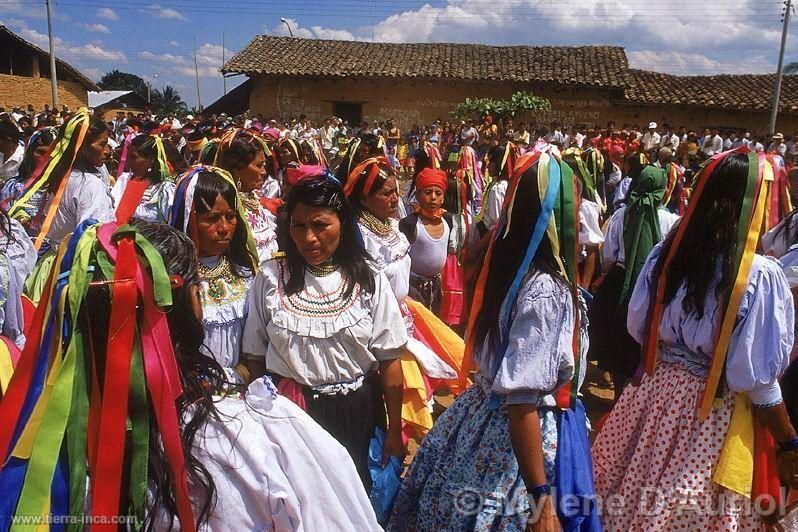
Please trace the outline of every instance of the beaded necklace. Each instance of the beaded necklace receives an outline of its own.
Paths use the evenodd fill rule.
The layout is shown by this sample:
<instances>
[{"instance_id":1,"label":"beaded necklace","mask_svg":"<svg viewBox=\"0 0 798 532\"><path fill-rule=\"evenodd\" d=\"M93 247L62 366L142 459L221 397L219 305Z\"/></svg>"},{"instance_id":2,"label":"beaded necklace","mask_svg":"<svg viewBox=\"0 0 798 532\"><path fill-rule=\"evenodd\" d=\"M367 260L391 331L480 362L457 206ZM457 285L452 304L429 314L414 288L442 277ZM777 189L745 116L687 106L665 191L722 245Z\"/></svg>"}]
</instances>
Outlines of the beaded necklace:
<instances>
[{"instance_id":1,"label":"beaded necklace","mask_svg":"<svg viewBox=\"0 0 798 532\"><path fill-rule=\"evenodd\" d=\"M375 234L381 237L385 237L390 236L393 232L393 228L390 221L383 221L364 208L360 215L360 222Z\"/></svg>"},{"instance_id":2,"label":"beaded necklace","mask_svg":"<svg viewBox=\"0 0 798 532\"><path fill-rule=\"evenodd\" d=\"M246 282L232 272L229 261L226 256L222 255L217 266L210 267L203 265L200 261L199 268L199 273L201 280L207 283L207 289L202 290L200 294L202 305L209 305L218 306L232 303L246 296Z\"/></svg>"},{"instance_id":3,"label":"beaded necklace","mask_svg":"<svg viewBox=\"0 0 798 532\"><path fill-rule=\"evenodd\" d=\"M306 268L309 273L316 277L325 277L335 272L338 267L336 263L330 258L316 265L306 263Z\"/></svg>"}]
</instances>

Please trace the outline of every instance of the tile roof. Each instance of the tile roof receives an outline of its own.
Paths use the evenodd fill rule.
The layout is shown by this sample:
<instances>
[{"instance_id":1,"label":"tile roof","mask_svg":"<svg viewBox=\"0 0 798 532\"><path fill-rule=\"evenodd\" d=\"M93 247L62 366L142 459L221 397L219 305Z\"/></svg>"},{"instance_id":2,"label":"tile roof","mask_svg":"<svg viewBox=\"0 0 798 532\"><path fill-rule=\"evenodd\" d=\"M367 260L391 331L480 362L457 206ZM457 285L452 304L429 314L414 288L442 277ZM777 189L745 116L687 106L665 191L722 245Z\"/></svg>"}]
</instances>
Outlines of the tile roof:
<instances>
[{"instance_id":1,"label":"tile roof","mask_svg":"<svg viewBox=\"0 0 798 532\"><path fill-rule=\"evenodd\" d=\"M351 76L408 78L440 78L457 80L526 82L533 81L546 81L568 84L623 88L628 67L626 56L622 47L608 46L557 47L549 46L492 46L473 44L431 43L415 43L401 44L308 39L259 35L225 64L221 72L232 73L302 76L327 76L336 77Z\"/></svg>"},{"instance_id":2,"label":"tile roof","mask_svg":"<svg viewBox=\"0 0 798 532\"><path fill-rule=\"evenodd\" d=\"M630 103L687 105L692 106L741 110L770 110L776 74L749 75L679 76L640 70L630 69L625 92L625 100ZM780 112L798 113L798 76L784 76L782 85L780 101Z\"/></svg>"},{"instance_id":3,"label":"tile roof","mask_svg":"<svg viewBox=\"0 0 798 532\"><path fill-rule=\"evenodd\" d=\"M66 72L73 78L84 86L88 91L98 91L99 87L92 81L78 70L66 62L56 57L57 70L56 71L57 77L63 76L62 71ZM13 32L4 25L0 24L0 37L5 36L19 44L30 48L32 52L45 60L49 60L49 52L47 52Z\"/></svg>"}]
</instances>

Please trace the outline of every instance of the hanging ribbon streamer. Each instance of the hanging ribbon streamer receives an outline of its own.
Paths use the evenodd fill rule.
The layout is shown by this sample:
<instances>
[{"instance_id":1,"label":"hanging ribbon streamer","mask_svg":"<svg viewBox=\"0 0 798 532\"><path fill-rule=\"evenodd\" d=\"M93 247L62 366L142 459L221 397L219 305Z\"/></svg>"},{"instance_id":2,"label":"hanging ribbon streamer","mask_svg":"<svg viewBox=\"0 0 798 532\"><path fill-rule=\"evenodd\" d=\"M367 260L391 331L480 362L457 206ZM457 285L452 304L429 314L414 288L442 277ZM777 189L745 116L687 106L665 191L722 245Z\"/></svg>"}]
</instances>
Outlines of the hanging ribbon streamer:
<instances>
[{"instance_id":1,"label":"hanging ribbon streamer","mask_svg":"<svg viewBox=\"0 0 798 532\"><path fill-rule=\"evenodd\" d=\"M769 188L773 178L773 169L763 154L757 155L745 146L713 156L702 168L696 178L697 186L685 216L676 231L656 284L656 297L652 298L649 310L648 329L645 333L643 362L635 379L639 382L643 372L653 374L658 358L659 326L665 306L663 302L668 268L678 252L686 230L696 212L701 196L719 163L732 154L747 154L749 161L749 171L745 194L741 208L739 226L733 266L734 282L725 292L721 300L721 325L715 332L713 355L706 383L699 404L699 419L706 419L711 409L725 364L729 344L737 316L737 310L746 287L753 258L763 224Z\"/></svg>"}]
</instances>

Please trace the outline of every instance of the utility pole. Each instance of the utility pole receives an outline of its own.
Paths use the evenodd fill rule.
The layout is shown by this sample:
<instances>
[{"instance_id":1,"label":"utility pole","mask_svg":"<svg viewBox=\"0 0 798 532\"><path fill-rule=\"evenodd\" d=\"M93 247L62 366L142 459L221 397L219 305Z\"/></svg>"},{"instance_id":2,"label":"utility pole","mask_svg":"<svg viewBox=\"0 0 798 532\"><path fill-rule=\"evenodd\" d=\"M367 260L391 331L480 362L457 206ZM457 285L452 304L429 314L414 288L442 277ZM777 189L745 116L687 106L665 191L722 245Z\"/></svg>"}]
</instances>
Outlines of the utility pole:
<instances>
[{"instance_id":1,"label":"utility pole","mask_svg":"<svg viewBox=\"0 0 798 532\"><path fill-rule=\"evenodd\" d=\"M222 67L224 67L225 61L225 34L223 31L222 38ZM227 93L227 88L226 77L224 73L222 73L223 80L224 94L225 96Z\"/></svg>"},{"instance_id":2,"label":"utility pole","mask_svg":"<svg viewBox=\"0 0 798 532\"><path fill-rule=\"evenodd\" d=\"M45 0L46 5L48 33L49 44L50 64L51 89L52 91L52 103L54 112L57 112L58 102L57 83L56 60L54 49L54 43L52 30L51 13L51 7L50 0Z\"/></svg>"},{"instance_id":3,"label":"utility pole","mask_svg":"<svg viewBox=\"0 0 798 532\"><path fill-rule=\"evenodd\" d=\"M777 72L773 93L773 105L770 118L769 131L771 134L775 134L776 122L778 112L783 72L783 67L784 55L792 6L792 0L786 0L785 5L785 9L783 17L783 27Z\"/></svg>"},{"instance_id":4,"label":"utility pole","mask_svg":"<svg viewBox=\"0 0 798 532\"><path fill-rule=\"evenodd\" d=\"M202 110L202 106L201 102L200 91L199 79L197 58L196 51L196 39L197 38L193 37L194 62L195 68L195 74L197 95L198 109L200 111Z\"/></svg>"},{"instance_id":5,"label":"utility pole","mask_svg":"<svg viewBox=\"0 0 798 532\"><path fill-rule=\"evenodd\" d=\"M375 4L375 0L372 0L371 7L371 41L374 42L374 36Z\"/></svg>"}]
</instances>

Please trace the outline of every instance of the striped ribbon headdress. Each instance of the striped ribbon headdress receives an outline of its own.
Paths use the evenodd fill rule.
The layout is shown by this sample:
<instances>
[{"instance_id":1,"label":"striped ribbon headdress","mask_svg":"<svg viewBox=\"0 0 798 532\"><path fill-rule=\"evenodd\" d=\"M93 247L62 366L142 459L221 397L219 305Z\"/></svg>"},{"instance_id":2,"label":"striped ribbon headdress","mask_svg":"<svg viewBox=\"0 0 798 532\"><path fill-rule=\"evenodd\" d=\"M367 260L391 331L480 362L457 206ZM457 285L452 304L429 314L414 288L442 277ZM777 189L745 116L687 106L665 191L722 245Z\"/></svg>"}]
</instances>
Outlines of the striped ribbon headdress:
<instances>
[{"instance_id":1,"label":"striped ribbon headdress","mask_svg":"<svg viewBox=\"0 0 798 532\"><path fill-rule=\"evenodd\" d=\"M176 187L174 200L169 219L169 224L185 233L196 242L197 238L196 223L196 216L194 206L194 199L197 183L200 173L205 172L212 173L229 184L236 192L236 205L231 206L237 213L238 225L242 226L246 232L246 252L250 259L252 270L257 271L259 263L257 249L251 227L247 221L246 212L231 174L225 170L214 166L202 165L196 165L189 168L181 177Z\"/></svg>"},{"instance_id":2,"label":"striped ribbon headdress","mask_svg":"<svg viewBox=\"0 0 798 532\"><path fill-rule=\"evenodd\" d=\"M169 276L163 260L153 245L131 226L99 225L92 220L85 222L61 245L29 330L28 338L0 406L0 484L3 496L0 500L0 527L4 530L30 530L26 522L12 522L13 516L84 515L88 507L97 520L91 530L117 530L113 518L121 513L136 516L143 525L147 500L150 427L156 425L167 461L181 527L185 530L195 530L195 520L189 496L185 458L176 403L183 391L165 312L172 304L172 287L180 284ZM105 284L111 292L108 337L106 346L93 346L86 300L92 284ZM69 530L83 530L83 524L70 524ZM95 349L106 353L100 360Z\"/></svg>"},{"instance_id":3,"label":"striped ribbon headdress","mask_svg":"<svg viewBox=\"0 0 798 532\"><path fill-rule=\"evenodd\" d=\"M699 405L699 417L705 420L711 409L724 368L728 349L741 300L746 288L752 262L759 239L765 225L765 213L774 176L774 169L764 153L757 153L744 146L714 156L703 165L695 180L696 186L684 217L678 226L656 282L656 297L652 298L647 318L648 328L644 334L642 364L637 376L639 381L643 371L650 375L654 372L658 360L659 328L665 306L663 302L669 266L679 251L686 230L690 223L701 223L700 213L695 212L709 180L718 178L712 174L723 160L733 154L746 154L749 161L749 170L745 194L741 207L737 239L732 270L734 281L722 295L720 309L721 313L720 328L714 332L714 348L709 372Z\"/></svg>"},{"instance_id":4,"label":"striped ribbon headdress","mask_svg":"<svg viewBox=\"0 0 798 532\"><path fill-rule=\"evenodd\" d=\"M47 155L37 167L26 184L20 197L11 207L9 211L9 216L14 217L24 215L24 208L29 206L29 202L35 194L48 185L52 178L60 181L44 217L39 234L35 240L34 246L38 250L41 246L48 232L64 192L70 172L79 153L89 128L91 118L87 109L83 107L65 123ZM62 175L55 175L56 171Z\"/></svg>"},{"instance_id":5,"label":"striped ribbon headdress","mask_svg":"<svg viewBox=\"0 0 798 532\"><path fill-rule=\"evenodd\" d=\"M516 161L499 221L495 227L483 266L480 272L471 309L466 339L465 357L460 376L461 383L465 386L469 370L474 369L474 344L473 331L484 300L486 283L491 264L494 245L499 238L507 235L513 223L513 213L516 208L525 209L529 206L516 204L516 193L523 174L530 168L537 165L536 176L541 197L541 212L536 222L521 264L514 278L499 314L500 331L501 335L497 355L494 359L492 368L483 368L490 375L495 375L503 358L508 344L511 312L518 294L541 242L544 238L548 239L562 275L571 281L575 304L577 299L576 283L578 252L578 201L575 177L571 168L555 155L543 152L531 152L522 156ZM570 386L564 386L557 394L557 405L563 408L573 407L575 403L580 367L580 336L579 313L577 308L573 338L575 369L574 378Z\"/></svg>"}]
</instances>

